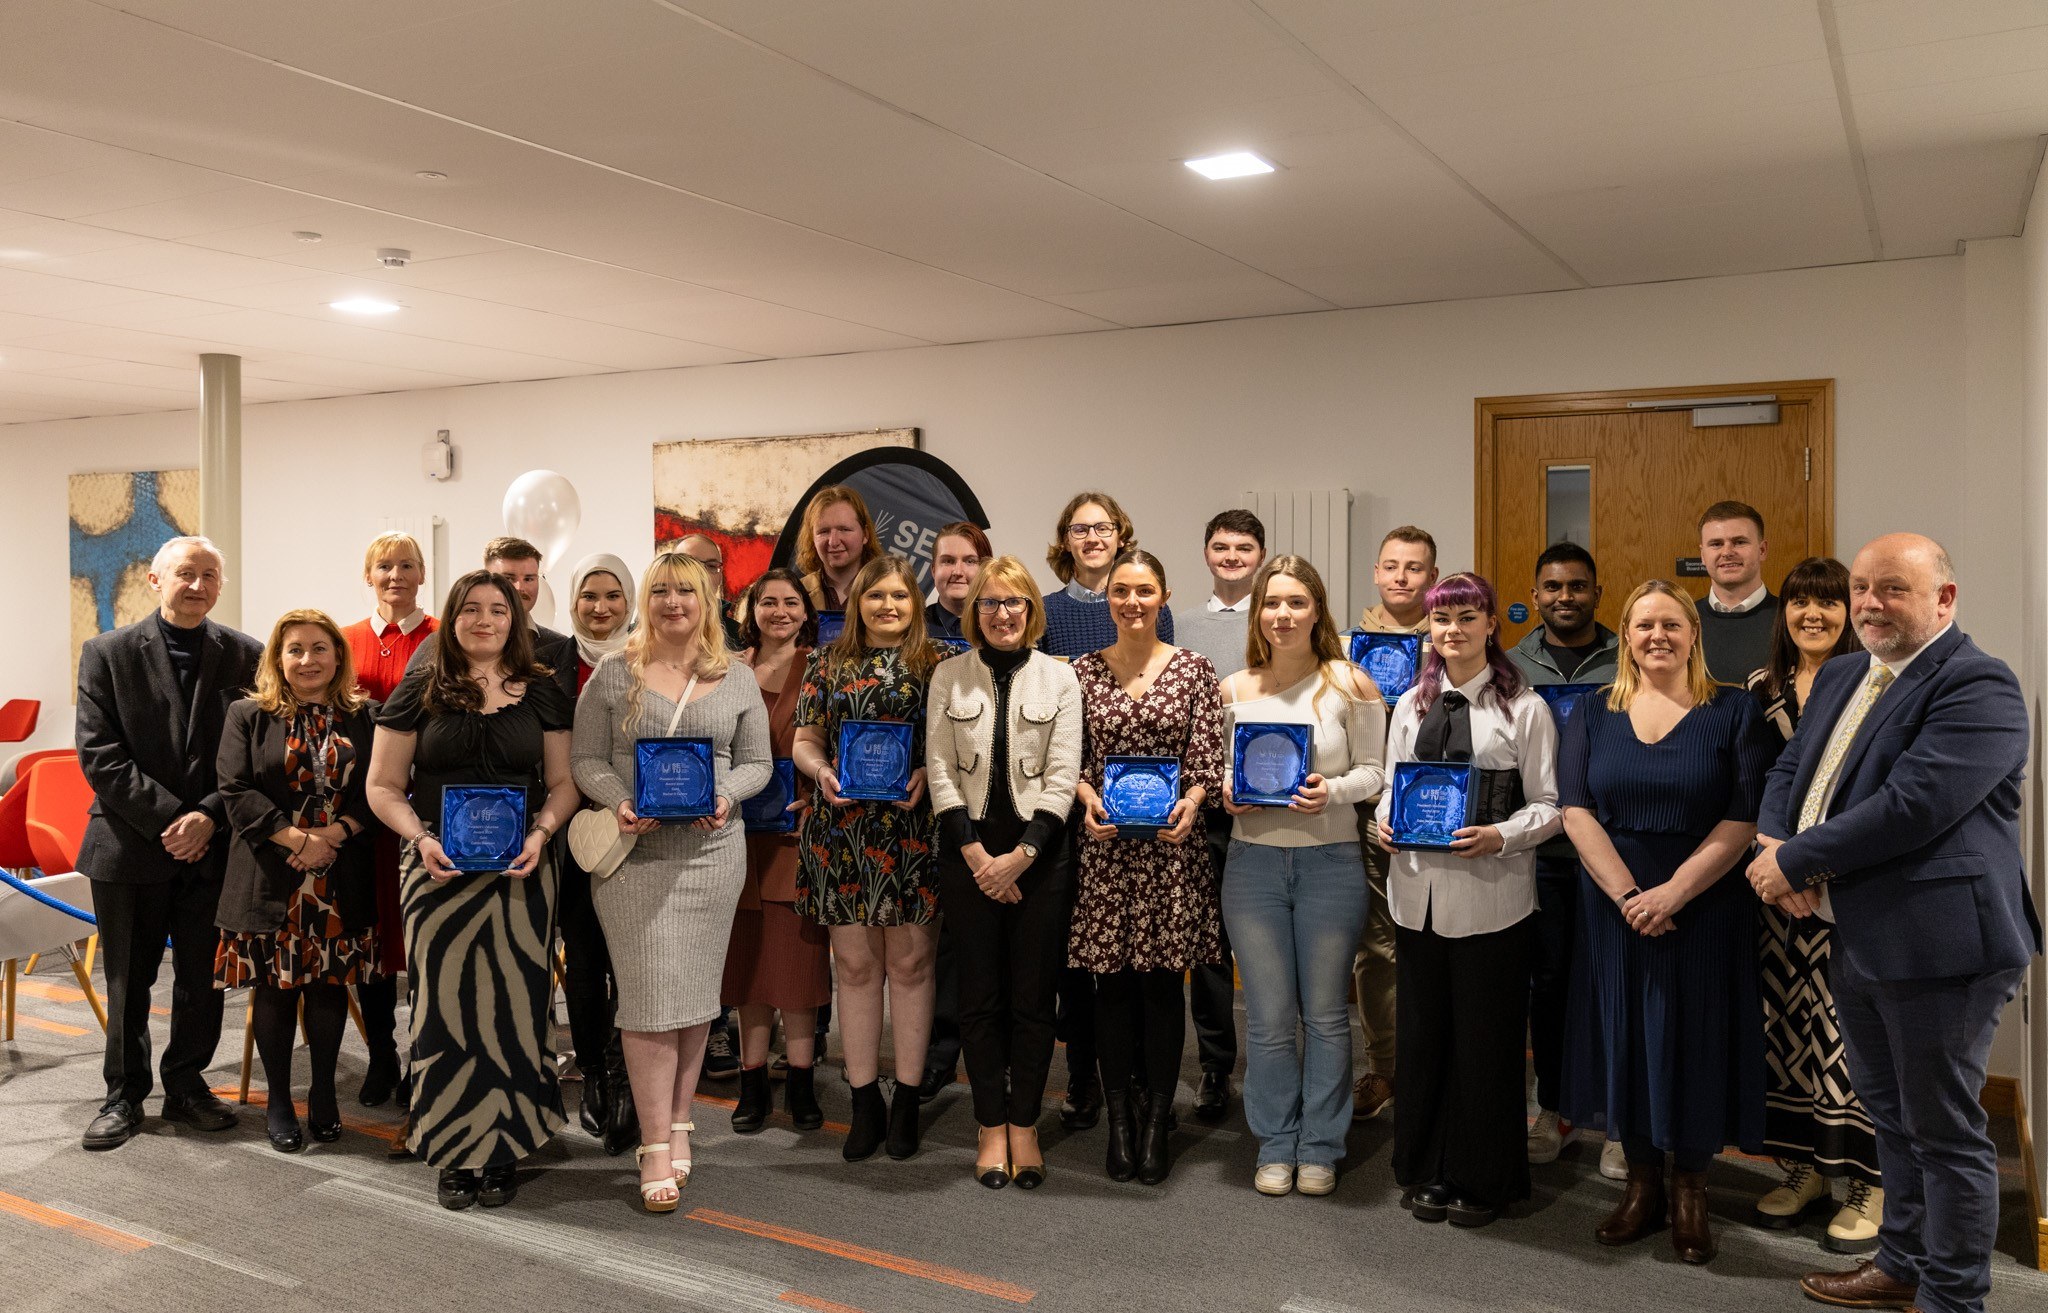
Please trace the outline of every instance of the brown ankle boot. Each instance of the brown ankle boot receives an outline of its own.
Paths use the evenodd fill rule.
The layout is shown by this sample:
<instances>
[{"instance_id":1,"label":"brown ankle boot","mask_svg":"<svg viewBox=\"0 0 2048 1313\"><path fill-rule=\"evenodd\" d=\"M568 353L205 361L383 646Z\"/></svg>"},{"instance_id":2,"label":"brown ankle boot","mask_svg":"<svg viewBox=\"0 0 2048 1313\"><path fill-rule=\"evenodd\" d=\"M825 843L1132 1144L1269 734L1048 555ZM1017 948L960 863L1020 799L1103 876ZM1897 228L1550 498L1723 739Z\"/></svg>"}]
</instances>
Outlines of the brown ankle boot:
<instances>
[{"instance_id":1,"label":"brown ankle boot","mask_svg":"<svg viewBox=\"0 0 2048 1313\"><path fill-rule=\"evenodd\" d=\"M1672 1180L1672 1242L1674 1251L1681 1260L1689 1264L1704 1264L1713 1258L1717 1251L1710 1227L1705 1173L1674 1172Z\"/></svg>"},{"instance_id":2,"label":"brown ankle boot","mask_svg":"<svg viewBox=\"0 0 2048 1313\"><path fill-rule=\"evenodd\" d=\"M1642 1164L1631 1162L1623 1197L1619 1205L1596 1230L1596 1241L1607 1246L1621 1246L1633 1243L1663 1226L1666 1219L1666 1196L1662 1163Z\"/></svg>"}]
</instances>

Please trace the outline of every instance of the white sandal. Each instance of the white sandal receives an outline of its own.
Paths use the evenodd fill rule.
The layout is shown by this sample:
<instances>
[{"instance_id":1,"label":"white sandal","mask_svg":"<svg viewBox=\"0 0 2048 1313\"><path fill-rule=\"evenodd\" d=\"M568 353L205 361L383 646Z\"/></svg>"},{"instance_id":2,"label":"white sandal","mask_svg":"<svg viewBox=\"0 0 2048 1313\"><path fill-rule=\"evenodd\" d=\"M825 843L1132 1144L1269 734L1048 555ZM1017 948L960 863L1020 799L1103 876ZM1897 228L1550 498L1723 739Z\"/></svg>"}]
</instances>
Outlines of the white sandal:
<instances>
[{"instance_id":1,"label":"white sandal","mask_svg":"<svg viewBox=\"0 0 2048 1313\"><path fill-rule=\"evenodd\" d=\"M675 1183L678 1189L687 1185L692 1166L692 1160L687 1158L672 1162ZM672 1123L671 1132L678 1131L692 1132L696 1129L693 1122Z\"/></svg>"},{"instance_id":2,"label":"white sandal","mask_svg":"<svg viewBox=\"0 0 2048 1313\"><path fill-rule=\"evenodd\" d=\"M680 1203L679 1191L676 1197L661 1199L655 1197L657 1193L668 1190L676 1190L681 1184L680 1180L673 1181L657 1179L653 1181L642 1181L639 1186L644 1210L650 1213L666 1213L675 1211ZM636 1151L636 1163L650 1153L670 1151L670 1144L664 1142L640 1145Z\"/></svg>"}]
</instances>

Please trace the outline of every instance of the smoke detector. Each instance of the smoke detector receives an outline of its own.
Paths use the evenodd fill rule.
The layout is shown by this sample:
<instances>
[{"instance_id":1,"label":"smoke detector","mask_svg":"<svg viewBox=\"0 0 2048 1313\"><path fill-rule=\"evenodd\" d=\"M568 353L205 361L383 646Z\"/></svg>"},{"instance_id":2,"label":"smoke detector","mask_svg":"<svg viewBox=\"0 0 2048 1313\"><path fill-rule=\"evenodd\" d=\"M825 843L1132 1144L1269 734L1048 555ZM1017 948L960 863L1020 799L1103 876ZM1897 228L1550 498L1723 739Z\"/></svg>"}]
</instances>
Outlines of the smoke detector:
<instances>
[{"instance_id":1,"label":"smoke detector","mask_svg":"<svg viewBox=\"0 0 2048 1313\"><path fill-rule=\"evenodd\" d=\"M374 254L379 265L386 268L399 269L405 268L411 262L412 254L409 250L398 248L379 248Z\"/></svg>"}]
</instances>

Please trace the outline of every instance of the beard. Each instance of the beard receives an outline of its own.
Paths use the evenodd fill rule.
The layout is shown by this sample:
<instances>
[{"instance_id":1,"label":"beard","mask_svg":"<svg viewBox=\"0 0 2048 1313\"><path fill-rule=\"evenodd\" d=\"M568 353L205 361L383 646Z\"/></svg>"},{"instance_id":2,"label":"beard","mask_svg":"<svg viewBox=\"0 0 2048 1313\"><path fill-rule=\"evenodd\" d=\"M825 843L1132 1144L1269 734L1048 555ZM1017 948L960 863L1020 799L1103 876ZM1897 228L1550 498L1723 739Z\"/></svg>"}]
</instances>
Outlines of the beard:
<instances>
[{"instance_id":1,"label":"beard","mask_svg":"<svg viewBox=\"0 0 2048 1313\"><path fill-rule=\"evenodd\" d=\"M1865 631L1864 624L1878 617L1867 615L1858 617L1857 632L1869 652L1884 661L1890 661L1914 651L1924 644L1925 638L1895 622L1874 635Z\"/></svg>"}]
</instances>

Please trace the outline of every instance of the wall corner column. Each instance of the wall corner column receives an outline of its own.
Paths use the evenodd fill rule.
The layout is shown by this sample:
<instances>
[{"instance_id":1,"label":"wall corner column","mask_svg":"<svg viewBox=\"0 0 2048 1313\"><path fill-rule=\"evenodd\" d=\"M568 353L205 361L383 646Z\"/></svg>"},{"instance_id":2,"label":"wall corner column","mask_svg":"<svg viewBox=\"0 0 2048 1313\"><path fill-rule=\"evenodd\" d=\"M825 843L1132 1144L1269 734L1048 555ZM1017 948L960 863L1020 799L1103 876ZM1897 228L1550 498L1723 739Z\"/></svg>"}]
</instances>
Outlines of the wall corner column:
<instances>
[{"instance_id":1,"label":"wall corner column","mask_svg":"<svg viewBox=\"0 0 2048 1313\"><path fill-rule=\"evenodd\" d=\"M200 533L212 540L224 555L224 584L212 618L231 628L242 629L242 572L243 568L241 486L241 356L229 354L201 354L201 384Z\"/></svg>"}]
</instances>

